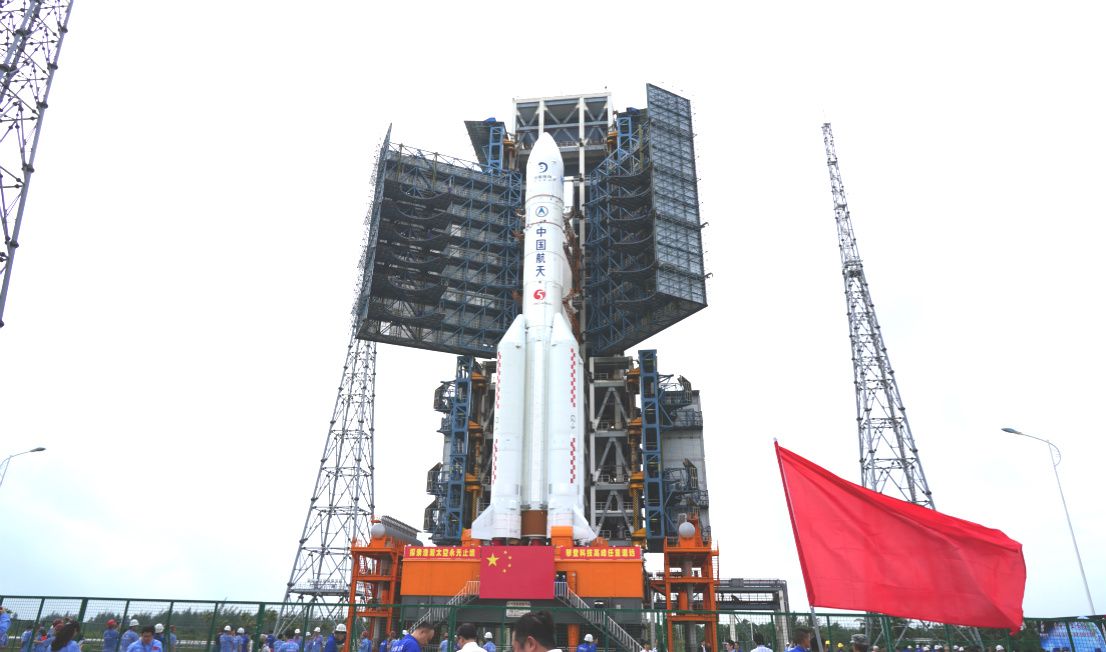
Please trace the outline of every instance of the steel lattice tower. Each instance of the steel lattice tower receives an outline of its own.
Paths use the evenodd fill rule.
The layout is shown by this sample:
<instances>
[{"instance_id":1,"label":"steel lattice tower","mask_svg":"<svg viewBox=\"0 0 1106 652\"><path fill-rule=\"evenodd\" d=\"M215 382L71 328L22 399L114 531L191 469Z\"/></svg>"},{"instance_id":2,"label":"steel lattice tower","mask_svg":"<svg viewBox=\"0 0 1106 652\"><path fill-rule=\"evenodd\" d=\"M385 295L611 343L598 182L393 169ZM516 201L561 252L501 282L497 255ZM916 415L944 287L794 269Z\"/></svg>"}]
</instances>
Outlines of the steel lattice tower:
<instances>
[{"instance_id":1,"label":"steel lattice tower","mask_svg":"<svg viewBox=\"0 0 1106 652\"><path fill-rule=\"evenodd\" d=\"M314 489L283 602L299 605L282 607L274 631L283 631L287 623L296 622L309 606L313 607L311 616L344 623L344 612L337 605L348 601L352 566L350 547L353 541L368 541L375 512L374 475L375 392L377 343L356 337L365 309L367 287L371 285L373 228L372 216L382 189L377 186L365 221L366 229L344 367ZM372 177L375 181L390 136L390 127L377 158Z\"/></svg>"},{"instance_id":2,"label":"steel lattice tower","mask_svg":"<svg viewBox=\"0 0 1106 652\"><path fill-rule=\"evenodd\" d=\"M356 324L351 332L342 379L296 557L288 583L284 601L321 606L311 614L317 618L333 617L334 605L347 600L351 573L350 543L354 540L367 541L374 513L373 454L376 344L356 338ZM283 607L275 630L280 632L285 622L294 622L302 613L302 608Z\"/></svg>"},{"instance_id":3,"label":"steel lattice tower","mask_svg":"<svg viewBox=\"0 0 1106 652\"><path fill-rule=\"evenodd\" d=\"M831 124L825 123L822 127L830 177L839 242L849 322L855 388L862 485L867 488L934 509L934 502L929 489L876 315L855 238L835 150Z\"/></svg>"},{"instance_id":4,"label":"steel lattice tower","mask_svg":"<svg viewBox=\"0 0 1106 652\"><path fill-rule=\"evenodd\" d=\"M63 39L66 33L72 6L71 0L8 0L0 3L0 35L4 40L5 55L0 78L0 220L3 230L5 249L0 252L0 327L4 326L3 318L14 258L17 248L44 115Z\"/></svg>"}]
</instances>

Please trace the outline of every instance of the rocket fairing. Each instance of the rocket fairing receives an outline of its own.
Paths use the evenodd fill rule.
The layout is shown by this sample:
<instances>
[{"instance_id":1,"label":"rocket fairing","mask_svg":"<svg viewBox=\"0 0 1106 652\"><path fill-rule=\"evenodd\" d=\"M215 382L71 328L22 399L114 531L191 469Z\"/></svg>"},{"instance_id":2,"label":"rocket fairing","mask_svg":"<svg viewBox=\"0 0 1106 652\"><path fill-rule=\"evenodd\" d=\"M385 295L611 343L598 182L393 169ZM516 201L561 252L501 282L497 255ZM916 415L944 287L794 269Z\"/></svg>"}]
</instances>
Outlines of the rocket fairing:
<instances>
[{"instance_id":1,"label":"rocket fairing","mask_svg":"<svg viewBox=\"0 0 1106 652\"><path fill-rule=\"evenodd\" d=\"M584 365L562 301L571 288L571 269L565 254L564 180L563 163L559 148L549 133L543 133L533 147L526 168L522 309L497 346L497 356L490 506L473 521L471 533L475 539L548 539L554 526L572 526L574 540L587 542L597 537L584 515Z\"/></svg>"}]
</instances>

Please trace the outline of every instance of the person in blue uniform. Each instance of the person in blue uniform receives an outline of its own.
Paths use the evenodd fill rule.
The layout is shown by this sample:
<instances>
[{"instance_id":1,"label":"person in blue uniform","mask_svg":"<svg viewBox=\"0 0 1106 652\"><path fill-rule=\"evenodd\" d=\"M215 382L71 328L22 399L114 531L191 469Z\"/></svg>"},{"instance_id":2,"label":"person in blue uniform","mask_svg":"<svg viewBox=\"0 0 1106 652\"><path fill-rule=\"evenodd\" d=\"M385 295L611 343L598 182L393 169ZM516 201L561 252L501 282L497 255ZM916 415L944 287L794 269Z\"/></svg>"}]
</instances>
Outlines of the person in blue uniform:
<instances>
[{"instance_id":1,"label":"person in blue uniform","mask_svg":"<svg viewBox=\"0 0 1106 652\"><path fill-rule=\"evenodd\" d=\"M78 624L74 622L70 622L63 625L57 630L54 638L50 646L51 652L80 652L80 646L74 638L77 636L79 631Z\"/></svg>"},{"instance_id":2,"label":"person in blue uniform","mask_svg":"<svg viewBox=\"0 0 1106 652\"><path fill-rule=\"evenodd\" d=\"M422 652L423 646L428 645L435 632L435 627L427 622L419 623L410 633L408 633L392 645L391 652Z\"/></svg>"},{"instance_id":3,"label":"person in blue uniform","mask_svg":"<svg viewBox=\"0 0 1106 652\"><path fill-rule=\"evenodd\" d=\"M339 652L345 643L347 635L346 627L344 623L339 623L335 628L331 636L327 638L324 648L324 652Z\"/></svg>"},{"instance_id":4,"label":"person in blue uniform","mask_svg":"<svg viewBox=\"0 0 1106 652\"><path fill-rule=\"evenodd\" d=\"M11 617L9 611L1 605L0 608L0 648L7 647L8 641L8 634L11 624Z\"/></svg>"},{"instance_id":5,"label":"person in blue uniform","mask_svg":"<svg viewBox=\"0 0 1106 652\"><path fill-rule=\"evenodd\" d=\"M363 630L360 639L358 647L358 652L373 652L373 642L369 635L368 630Z\"/></svg>"},{"instance_id":6,"label":"person in blue uniform","mask_svg":"<svg viewBox=\"0 0 1106 652\"><path fill-rule=\"evenodd\" d=\"M493 636L491 632L485 632L484 636L485 642L483 647L486 652L496 652L496 647L493 641Z\"/></svg>"},{"instance_id":7,"label":"person in blue uniform","mask_svg":"<svg viewBox=\"0 0 1106 652\"><path fill-rule=\"evenodd\" d=\"M382 639L379 648L379 652L390 652L391 647L398 639L396 632L392 630L388 637Z\"/></svg>"},{"instance_id":8,"label":"person in blue uniform","mask_svg":"<svg viewBox=\"0 0 1106 652\"><path fill-rule=\"evenodd\" d=\"M236 638L229 624L224 626L223 631L218 638L219 652L237 652L237 643Z\"/></svg>"},{"instance_id":9,"label":"person in blue uniform","mask_svg":"<svg viewBox=\"0 0 1106 652\"><path fill-rule=\"evenodd\" d=\"M585 635L583 642L578 645L575 652L596 652L596 646L594 642L593 634L589 633Z\"/></svg>"},{"instance_id":10,"label":"person in blue uniform","mask_svg":"<svg viewBox=\"0 0 1106 652\"><path fill-rule=\"evenodd\" d=\"M315 627L311 636L306 638L304 646L304 652L322 652L322 648L324 643L320 627ZM371 649L367 652L373 652Z\"/></svg>"},{"instance_id":11,"label":"person in blue uniform","mask_svg":"<svg viewBox=\"0 0 1106 652\"><path fill-rule=\"evenodd\" d=\"M794 638L794 645L787 650L787 652L811 652L811 641L813 632L810 628L803 626L796 627Z\"/></svg>"},{"instance_id":12,"label":"person in blue uniform","mask_svg":"<svg viewBox=\"0 0 1106 652\"><path fill-rule=\"evenodd\" d=\"M127 631L123 632L120 642L119 652L128 652L130 646L140 638L138 631L139 625L139 621L136 619L131 619L129 623L129 627Z\"/></svg>"},{"instance_id":13,"label":"person in blue uniform","mask_svg":"<svg viewBox=\"0 0 1106 652\"><path fill-rule=\"evenodd\" d=\"M155 631L153 626L147 625L141 629L139 640L131 644L126 652L163 652L163 648L160 642L154 638Z\"/></svg>"},{"instance_id":14,"label":"person in blue uniform","mask_svg":"<svg viewBox=\"0 0 1106 652\"><path fill-rule=\"evenodd\" d=\"M113 619L109 619L106 624L106 628L103 634L103 652L119 652L120 633L117 628L117 622Z\"/></svg>"},{"instance_id":15,"label":"person in blue uniform","mask_svg":"<svg viewBox=\"0 0 1106 652\"><path fill-rule=\"evenodd\" d=\"M34 641L34 630L32 625L28 624L25 629L25 630L21 636L21 643L20 652L31 652Z\"/></svg>"}]
</instances>

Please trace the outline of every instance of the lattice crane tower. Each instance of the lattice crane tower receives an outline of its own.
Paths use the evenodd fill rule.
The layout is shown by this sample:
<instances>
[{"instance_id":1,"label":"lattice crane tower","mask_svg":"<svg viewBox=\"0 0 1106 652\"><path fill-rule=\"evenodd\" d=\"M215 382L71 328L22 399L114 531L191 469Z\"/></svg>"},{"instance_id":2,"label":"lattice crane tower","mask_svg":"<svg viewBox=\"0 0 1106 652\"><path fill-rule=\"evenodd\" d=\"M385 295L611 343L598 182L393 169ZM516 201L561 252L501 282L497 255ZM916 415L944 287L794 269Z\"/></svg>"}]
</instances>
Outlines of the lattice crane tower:
<instances>
[{"instance_id":1,"label":"lattice crane tower","mask_svg":"<svg viewBox=\"0 0 1106 652\"><path fill-rule=\"evenodd\" d=\"M4 324L3 319L15 254L20 244L19 238L44 115L63 39L66 33L72 6L71 0L24 0L0 3L0 34L6 52L0 70L0 189L0 220L2 224L5 248L0 252L0 328Z\"/></svg>"},{"instance_id":2,"label":"lattice crane tower","mask_svg":"<svg viewBox=\"0 0 1106 652\"><path fill-rule=\"evenodd\" d=\"M837 159L831 125L825 122L822 127L830 177L839 242L849 322L855 388L862 485L867 488L935 509L931 492L928 486L873 305L855 238Z\"/></svg>"}]
</instances>

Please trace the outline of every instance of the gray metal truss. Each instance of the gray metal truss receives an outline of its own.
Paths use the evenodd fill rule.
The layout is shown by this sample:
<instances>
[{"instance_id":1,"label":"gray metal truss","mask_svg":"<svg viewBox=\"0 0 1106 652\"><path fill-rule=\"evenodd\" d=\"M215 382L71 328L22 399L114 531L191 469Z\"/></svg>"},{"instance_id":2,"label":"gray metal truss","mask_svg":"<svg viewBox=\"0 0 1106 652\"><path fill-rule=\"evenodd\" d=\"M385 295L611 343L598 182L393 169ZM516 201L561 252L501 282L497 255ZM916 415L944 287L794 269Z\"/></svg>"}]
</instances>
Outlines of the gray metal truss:
<instances>
[{"instance_id":1,"label":"gray metal truss","mask_svg":"<svg viewBox=\"0 0 1106 652\"><path fill-rule=\"evenodd\" d=\"M5 247L0 253L0 328L3 324L4 313L15 255L20 243L19 239L43 121L62 43L65 36L72 7L72 0L7 0L0 3L0 33L5 51L0 80L0 221L2 225Z\"/></svg>"},{"instance_id":2,"label":"gray metal truss","mask_svg":"<svg viewBox=\"0 0 1106 652\"><path fill-rule=\"evenodd\" d=\"M934 502L929 489L876 315L855 238L837 159L831 125L825 122L822 127L836 220L848 312L854 374L862 486L882 493L890 494L916 504L934 508Z\"/></svg>"},{"instance_id":3,"label":"gray metal truss","mask_svg":"<svg viewBox=\"0 0 1106 652\"><path fill-rule=\"evenodd\" d=\"M630 545L633 532L641 526L640 513L635 514L630 488L632 472L641 468L640 451L631 446L628 437L628 427L636 406L626 384L626 372L633 368L633 359L625 356L593 357L588 358L589 384L589 399L588 403L590 432L589 471L591 480L589 488L589 518L592 528L615 545Z\"/></svg>"}]
</instances>

